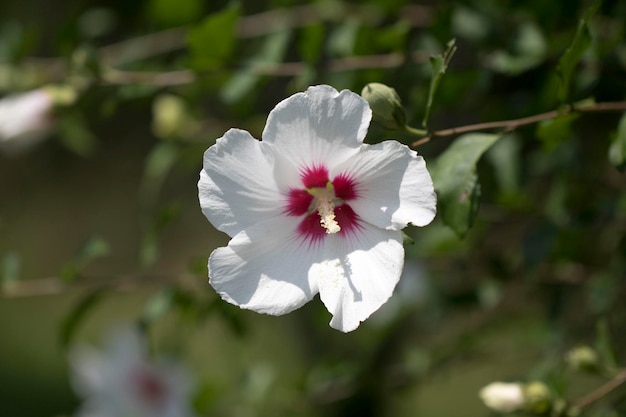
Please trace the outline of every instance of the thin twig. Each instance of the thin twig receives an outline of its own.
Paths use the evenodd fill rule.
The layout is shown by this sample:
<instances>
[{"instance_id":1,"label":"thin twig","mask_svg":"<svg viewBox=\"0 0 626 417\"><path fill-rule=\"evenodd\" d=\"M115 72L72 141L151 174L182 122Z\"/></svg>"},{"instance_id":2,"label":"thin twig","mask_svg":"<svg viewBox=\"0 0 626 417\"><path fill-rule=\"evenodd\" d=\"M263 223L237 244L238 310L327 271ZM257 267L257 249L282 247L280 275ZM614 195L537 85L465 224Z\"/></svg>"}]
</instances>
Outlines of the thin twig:
<instances>
[{"instance_id":1,"label":"thin twig","mask_svg":"<svg viewBox=\"0 0 626 417\"><path fill-rule=\"evenodd\" d=\"M373 26L380 24L380 14L372 13L367 7L355 6L342 6L338 9L333 11L326 10L317 5L304 5L287 8L281 8L246 16L241 16L238 21L236 29L236 36L240 39L248 39L264 36L282 30L308 26L317 22L333 20L340 20L348 16L359 16L364 24ZM148 34L125 40L98 48L98 55L101 59L103 64L109 66L119 66L186 48L189 28L182 26ZM413 27L424 27L429 25L432 19L432 8L427 6L407 6L401 13L402 19ZM45 68L51 66L64 66L65 62L58 58L27 58L28 62L35 66L39 64Z\"/></svg>"},{"instance_id":2,"label":"thin twig","mask_svg":"<svg viewBox=\"0 0 626 417\"><path fill-rule=\"evenodd\" d=\"M585 395L573 403L577 409L582 410L590 406L606 396L625 383L626 383L626 368L620 372L612 379L603 385L599 387L595 390Z\"/></svg>"},{"instance_id":3,"label":"thin twig","mask_svg":"<svg viewBox=\"0 0 626 417\"><path fill-rule=\"evenodd\" d=\"M136 84L148 84L158 86L172 86L190 84L197 80L196 72L189 70L180 70L164 72L136 71L122 71L114 69L109 69L102 76L104 82L113 85ZM367 69L373 69L396 68L405 62L404 55L397 53L362 56L355 56L330 60L328 66L330 72L343 72ZM264 76L287 77L297 76L303 73L307 68L307 64L302 62L287 62L264 65L253 65L245 69L250 73ZM415 53L412 58L412 63L424 63L428 58L426 54L420 53Z\"/></svg>"},{"instance_id":4,"label":"thin twig","mask_svg":"<svg viewBox=\"0 0 626 417\"><path fill-rule=\"evenodd\" d=\"M113 65L117 66L149 58L155 56L178 50L184 47L186 43L188 29L185 27L178 27L163 31L149 34L122 41L99 48L98 53L101 60L104 65Z\"/></svg>"},{"instance_id":5,"label":"thin twig","mask_svg":"<svg viewBox=\"0 0 626 417\"><path fill-rule=\"evenodd\" d=\"M159 73L124 71L119 71L120 66L184 49L187 45L189 27L182 26L135 37L97 48L96 53L105 72L105 82L112 84L144 83L160 86L172 86L192 83L196 76L191 71L179 70ZM256 14L239 17L236 29L237 38L246 39L264 36L279 31L308 26L320 22L333 22L357 16L361 25L376 26L382 24L383 15L363 6L338 4L335 8L330 9L316 5L307 5L276 9ZM32 71L44 82L58 82L63 80L70 69L68 62L64 58L53 57L49 58L27 57L23 63L23 69ZM370 68L390 68L399 66L405 58L399 54L387 54L368 57L350 57L330 63L330 71L337 72ZM415 5L406 7L399 12L402 20L412 27L425 27L431 24L433 13L432 7ZM255 69L257 74L279 76L294 76L300 74L306 67L304 63L296 62ZM417 60L421 63L425 58L420 56Z\"/></svg>"},{"instance_id":6,"label":"thin twig","mask_svg":"<svg viewBox=\"0 0 626 417\"><path fill-rule=\"evenodd\" d=\"M159 286L165 284L178 284L188 287L195 288L201 285L197 276L176 276L152 274L145 274L143 275L129 275L117 277L84 277L74 282L69 283L62 279L57 277L53 277L37 279L28 279L5 283L0 289L0 299L11 299L58 295L73 291L83 291L88 289L101 288L109 288L117 292L131 292L143 288L148 288L151 286Z\"/></svg>"},{"instance_id":7,"label":"thin twig","mask_svg":"<svg viewBox=\"0 0 626 417\"><path fill-rule=\"evenodd\" d=\"M173 86L190 84L196 81L196 76L194 72L190 70L179 70L164 72L138 71L123 71L110 69L102 74L102 81L106 84L113 85L146 84L163 87L168 86Z\"/></svg>"},{"instance_id":8,"label":"thin twig","mask_svg":"<svg viewBox=\"0 0 626 417\"><path fill-rule=\"evenodd\" d=\"M584 113L621 112L626 111L626 102L604 102L600 103L585 104L577 106L568 106L562 109L550 111L522 118L499 121L479 123L451 128L432 132L430 135L411 143L410 147L417 147L429 142L434 139L456 136L461 134L480 131L498 129L503 129L505 132L512 131L522 126L529 125L561 116L572 113Z\"/></svg>"}]
</instances>

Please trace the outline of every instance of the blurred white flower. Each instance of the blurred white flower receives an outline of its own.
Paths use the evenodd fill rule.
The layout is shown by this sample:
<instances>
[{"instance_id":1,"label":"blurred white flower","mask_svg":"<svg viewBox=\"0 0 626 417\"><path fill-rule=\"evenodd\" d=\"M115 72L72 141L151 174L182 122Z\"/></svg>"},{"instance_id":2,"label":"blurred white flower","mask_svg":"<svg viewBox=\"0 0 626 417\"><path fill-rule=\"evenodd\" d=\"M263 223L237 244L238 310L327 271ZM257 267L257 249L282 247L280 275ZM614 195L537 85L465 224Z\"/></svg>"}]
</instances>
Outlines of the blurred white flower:
<instances>
[{"instance_id":1,"label":"blurred white flower","mask_svg":"<svg viewBox=\"0 0 626 417\"><path fill-rule=\"evenodd\" d=\"M205 152L199 183L199 198L203 213L215 227L232 237L227 247L217 248L209 258L210 283L227 302L262 313L280 315L301 307L318 293L327 310L333 315L330 326L345 332L352 331L390 298L400 277L404 260L402 230L409 222L420 227L430 223L436 212L436 196L424 159L406 146L391 140L373 145L363 144L372 114L367 102L360 96L348 90L339 91L321 84L283 100L270 113L260 142L243 130L231 129Z\"/></svg>"},{"instance_id":2,"label":"blurred white flower","mask_svg":"<svg viewBox=\"0 0 626 417\"><path fill-rule=\"evenodd\" d=\"M497 412L504 413L508 413L522 409L525 403L524 387L519 383L515 383L493 382L482 388L479 393L479 396L487 407Z\"/></svg>"},{"instance_id":3,"label":"blurred white flower","mask_svg":"<svg viewBox=\"0 0 626 417\"><path fill-rule=\"evenodd\" d=\"M13 95L0 99L0 149L12 153L25 149L45 138L53 126L53 122L50 116L54 102L52 94L45 87L27 92Z\"/></svg>"},{"instance_id":4,"label":"blurred white flower","mask_svg":"<svg viewBox=\"0 0 626 417\"><path fill-rule=\"evenodd\" d=\"M188 375L181 365L171 360L149 358L144 341L139 334L128 329L111 334L104 351L84 346L74 349L69 356L72 373L72 384L76 393L84 399L83 404L77 415L81 417L192 417L191 398L192 384Z\"/></svg>"}]
</instances>

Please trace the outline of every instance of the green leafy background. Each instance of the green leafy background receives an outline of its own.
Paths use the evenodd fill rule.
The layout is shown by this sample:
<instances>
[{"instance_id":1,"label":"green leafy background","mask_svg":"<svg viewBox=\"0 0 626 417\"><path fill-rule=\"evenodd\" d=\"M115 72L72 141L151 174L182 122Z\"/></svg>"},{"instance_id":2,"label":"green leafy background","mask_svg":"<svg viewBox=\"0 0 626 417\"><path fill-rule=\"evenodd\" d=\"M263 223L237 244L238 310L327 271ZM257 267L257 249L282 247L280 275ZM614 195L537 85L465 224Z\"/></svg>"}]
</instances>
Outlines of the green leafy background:
<instances>
[{"instance_id":1,"label":"green leafy background","mask_svg":"<svg viewBox=\"0 0 626 417\"><path fill-rule=\"evenodd\" d=\"M417 146L432 174L439 197L438 216L429 227L407 229L407 270L392 300L352 334L341 334L328 327L329 316L318 299L286 317L261 316L223 303L207 283L206 261L212 250L227 243L228 237L214 230L199 211L196 186L204 150L230 127L243 128L259 138L268 113L279 100L320 82L359 92L369 82L385 83L397 91L405 108L407 124L434 132L468 124L520 118L583 103L626 100L626 3L618 0L432 1L385 0L349 1L242 0L238 2L189 0L58 0L0 1L0 95L61 83L78 92L76 102L56 109L57 128L39 145L19 153L0 153L0 415L15 417L70 416L79 406L68 377L67 349L77 343L99 344L107 330L121 323L139 323L147 332L153 351L180 356L196 375L198 389L193 403L200 416L490 416L476 393L491 381L544 381L559 398L576 399L606 381L605 376L580 374L566 368L563 361L568 349L583 344L596 347L605 363L626 364L626 210L626 120L620 112L571 113L509 131L503 128L437 137ZM626 415L625 390L619 390L583 412L591 417ZM408 144L420 139L411 129L394 132L372 124L368 142L394 138Z\"/></svg>"}]
</instances>

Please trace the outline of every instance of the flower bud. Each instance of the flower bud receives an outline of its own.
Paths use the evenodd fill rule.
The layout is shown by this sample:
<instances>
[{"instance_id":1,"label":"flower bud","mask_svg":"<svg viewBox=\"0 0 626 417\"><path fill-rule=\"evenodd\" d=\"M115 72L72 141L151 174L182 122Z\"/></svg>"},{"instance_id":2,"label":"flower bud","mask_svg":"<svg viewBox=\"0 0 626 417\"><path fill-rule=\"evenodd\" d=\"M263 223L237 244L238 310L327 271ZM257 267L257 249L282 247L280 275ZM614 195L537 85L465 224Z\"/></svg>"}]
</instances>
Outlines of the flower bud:
<instances>
[{"instance_id":1,"label":"flower bud","mask_svg":"<svg viewBox=\"0 0 626 417\"><path fill-rule=\"evenodd\" d=\"M53 105L57 107L64 107L72 105L78 99L78 95L75 89L70 86L66 85L49 85L41 88L48 93L52 100Z\"/></svg>"},{"instance_id":2,"label":"flower bud","mask_svg":"<svg viewBox=\"0 0 626 417\"><path fill-rule=\"evenodd\" d=\"M184 104L180 98L176 96L167 94L167 95L158 96L153 103L153 131L156 136L163 138L171 137L177 134L181 127L184 119Z\"/></svg>"},{"instance_id":3,"label":"flower bud","mask_svg":"<svg viewBox=\"0 0 626 417\"><path fill-rule=\"evenodd\" d=\"M494 382L482 388L479 393L479 396L486 406L494 411L502 413L508 413L520 410L525 406L524 389L521 383L514 383Z\"/></svg>"},{"instance_id":4,"label":"flower bud","mask_svg":"<svg viewBox=\"0 0 626 417\"><path fill-rule=\"evenodd\" d=\"M183 99L177 96L169 94L164 94L157 97L153 103L153 118L152 129L154 134L161 139L171 139L189 136L196 128L196 122L189 113L187 106Z\"/></svg>"},{"instance_id":5,"label":"flower bud","mask_svg":"<svg viewBox=\"0 0 626 417\"><path fill-rule=\"evenodd\" d=\"M537 381L524 385L523 392L525 400L525 409L536 414L543 414L551 408L552 400L552 394L549 388L544 383Z\"/></svg>"},{"instance_id":6,"label":"flower bud","mask_svg":"<svg viewBox=\"0 0 626 417\"><path fill-rule=\"evenodd\" d=\"M566 363L574 370L590 372L594 372L598 369L599 359L595 350L588 346L579 346L568 351L565 356Z\"/></svg>"},{"instance_id":7,"label":"flower bud","mask_svg":"<svg viewBox=\"0 0 626 417\"><path fill-rule=\"evenodd\" d=\"M392 88L380 83L369 83L362 90L361 95L369 104L372 111L374 121L379 123L386 128L392 130L404 130L406 127L406 115L399 96L396 91Z\"/></svg>"}]
</instances>

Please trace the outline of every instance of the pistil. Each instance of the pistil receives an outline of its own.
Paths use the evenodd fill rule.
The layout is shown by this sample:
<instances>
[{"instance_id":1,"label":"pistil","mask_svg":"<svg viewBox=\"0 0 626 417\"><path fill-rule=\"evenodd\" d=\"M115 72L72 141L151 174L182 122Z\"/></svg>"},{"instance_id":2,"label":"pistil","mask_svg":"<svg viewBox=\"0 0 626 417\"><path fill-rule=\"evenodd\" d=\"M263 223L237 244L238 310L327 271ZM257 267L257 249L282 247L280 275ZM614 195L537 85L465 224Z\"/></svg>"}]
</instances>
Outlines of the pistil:
<instances>
[{"instance_id":1,"label":"pistil","mask_svg":"<svg viewBox=\"0 0 626 417\"><path fill-rule=\"evenodd\" d=\"M335 197L334 188L331 182L329 181L325 188L312 188L307 191L314 196L313 206L320 216L320 223L325 230L327 234L333 234L339 232L341 229L336 219L335 212Z\"/></svg>"},{"instance_id":2,"label":"pistil","mask_svg":"<svg viewBox=\"0 0 626 417\"><path fill-rule=\"evenodd\" d=\"M324 199L317 202L317 210L320 216L320 222L322 226L326 229L326 234L331 234L339 232L341 229L335 218L334 208L334 204L331 199Z\"/></svg>"}]
</instances>

